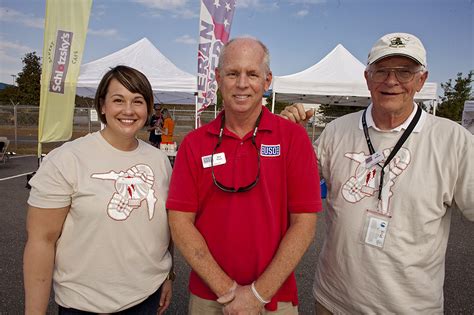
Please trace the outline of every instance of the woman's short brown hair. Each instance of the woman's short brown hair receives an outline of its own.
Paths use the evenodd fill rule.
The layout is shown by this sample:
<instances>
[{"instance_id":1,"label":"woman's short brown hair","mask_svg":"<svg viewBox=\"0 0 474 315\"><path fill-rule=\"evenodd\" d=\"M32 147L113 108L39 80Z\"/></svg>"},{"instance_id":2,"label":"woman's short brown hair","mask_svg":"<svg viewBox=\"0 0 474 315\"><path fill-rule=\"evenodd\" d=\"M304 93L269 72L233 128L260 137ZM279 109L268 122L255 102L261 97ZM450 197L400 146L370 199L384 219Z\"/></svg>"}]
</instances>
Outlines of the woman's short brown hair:
<instances>
[{"instance_id":1,"label":"woman's short brown hair","mask_svg":"<svg viewBox=\"0 0 474 315\"><path fill-rule=\"evenodd\" d=\"M133 93L138 93L143 96L147 104L147 113L149 117L153 110L153 92L150 83L144 74L133 68L123 65L119 65L109 70L102 78L96 92L94 102L95 107L102 123L106 124L106 118L102 111L102 106L104 102L111 79L115 79L118 81L128 90Z\"/></svg>"}]
</instances>

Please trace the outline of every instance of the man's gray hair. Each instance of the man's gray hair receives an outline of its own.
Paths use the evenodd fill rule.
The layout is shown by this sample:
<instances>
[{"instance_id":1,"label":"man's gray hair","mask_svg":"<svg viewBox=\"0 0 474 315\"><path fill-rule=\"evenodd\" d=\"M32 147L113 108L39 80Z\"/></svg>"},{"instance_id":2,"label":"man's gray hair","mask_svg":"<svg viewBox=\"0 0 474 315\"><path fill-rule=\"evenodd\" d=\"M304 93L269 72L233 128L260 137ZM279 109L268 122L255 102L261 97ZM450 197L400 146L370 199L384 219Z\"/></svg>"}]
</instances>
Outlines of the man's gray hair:
<instances>
[{"instance_id":1,"label":"man's gray hair","mask_svg":"<svg viewBox=\"0 0 474 315\"><path fill-rule=\"evenodd\" d=\"M261 41L254 37L248 36L240 36L242 37L237 37L232 39L225 44L221 49L218 65L218 68L222 69L223 67L226 48L232 43L243 39L249 39L254 41L260 45L264 52L263 63L265 75L266 75L271 72L270 67L270 54L268 49Z\"/></svg>"}]
</instances>

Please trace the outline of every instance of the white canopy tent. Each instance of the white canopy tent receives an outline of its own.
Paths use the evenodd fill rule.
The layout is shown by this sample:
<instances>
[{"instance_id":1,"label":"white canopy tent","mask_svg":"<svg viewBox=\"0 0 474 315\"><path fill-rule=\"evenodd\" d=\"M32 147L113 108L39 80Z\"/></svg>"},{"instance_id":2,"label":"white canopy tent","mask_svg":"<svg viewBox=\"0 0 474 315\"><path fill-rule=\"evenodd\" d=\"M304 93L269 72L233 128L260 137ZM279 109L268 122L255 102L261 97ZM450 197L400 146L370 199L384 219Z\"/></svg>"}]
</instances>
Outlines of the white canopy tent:
<instances>
[{"instance_id":1,"label":"white canopy tent","mask_svg":"<svg viewBox=\"0 0 474 315\"><path fill-rule=\"evenodd\" d=\"M294 74L283 76L276 76L273 80L273 100L272 111L277 97L279 101L320 104L352 106L367 106L370 102L370 93L367 87L364 75L365 66L342 45L338 44L333 50L316 64L300 72ZM427 82L421 91L415 95L415 101L433 101L433 106L436 106L437 92L437 84Z\"/></svg>"},{"instance_id":2,"label":"white canopy tent","mask_svg":"<svg viewBox=\"0 0 474 315\"><path fill-rule=\"evenodd\" d=\"M462 125L467 129L473 134L474 134L474 100L467 100L469 101L465 101L464 106L462 117Z\"/></svg>"},{"instance_id":3,"label":"white canopy tent","mask_svg":"<svg viewBox=\"0 0 474 315\"><path fill-rule=\"evenodd\" d=\"M154 92L155 103L172 104L186 104L195 105L195 93L197 90L197 77L178 68L157 49L146 37L137 42L125 48L99 59L82 65L81 67L77 85L77 94L81 96L94 97L98 85L102 77L109 69L118 65L124 65L132 67L142 72L146 75L150 82Z\"/></svg>"}]
</instances>

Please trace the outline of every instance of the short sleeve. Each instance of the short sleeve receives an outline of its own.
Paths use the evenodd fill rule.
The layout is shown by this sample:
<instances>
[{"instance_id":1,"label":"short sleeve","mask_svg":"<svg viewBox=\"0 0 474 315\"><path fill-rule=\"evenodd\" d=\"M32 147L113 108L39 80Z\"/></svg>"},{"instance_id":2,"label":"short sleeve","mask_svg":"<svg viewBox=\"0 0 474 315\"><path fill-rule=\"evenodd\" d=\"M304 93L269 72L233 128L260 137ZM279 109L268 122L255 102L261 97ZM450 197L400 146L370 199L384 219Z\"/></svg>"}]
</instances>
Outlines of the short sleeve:
<instances>
[{"instance_id":1,"label":"short sleeve","mask_svg":"<svg viewBox=\"0 0 474 315\"><path fill-rule=\"evenodd\" d=\"M298 125L297 131L292 139L290 146L288 162L287 180L288 184L288 201L289 211L292 213L317 212L322 210L322 206L320 190L320 183L316 156L310 140L305 130Z\"/></svg>"},{"instance_id":2,"label":"short sleeve","mask_svg":"<svg viewBox=\"0 0 474 315\"><path fill-rule=\"evenodd\" d=\"M474 222L474 150L474 136L467 133L465 144L459 158L458 171L458 178L455 184L454 195L454 200L456 205L467 219Z\"/></svg>"},{"instance_id":3,"label":"short sleeve","mask_svg":"<svg viewBox=\"0 0 474 315\"><path fill-rule=\"evenodd\" d=\"M71 197L73 192L72 185L65 178L57 166L54 160L59 156L55 155L50 158L44 160L36 173L29 182L31 189L28 201L28 204L35 207L44 208L60 208L65 207L71 204Z\"/></svg>"},{"instance_id":4,"label":"short sleeve","mask_svg":"<svg viewBox=\"0 0 474 315\"><path fill-rule=\"evenodd\" d=\"M189 212L196 212L198 209L198 202L197 171L198 167L193 167L193 153L186 137L181 144L177 155L172 174L171 179L168 197L166 205L167 209Z\"/></svg>"}]
</instances>

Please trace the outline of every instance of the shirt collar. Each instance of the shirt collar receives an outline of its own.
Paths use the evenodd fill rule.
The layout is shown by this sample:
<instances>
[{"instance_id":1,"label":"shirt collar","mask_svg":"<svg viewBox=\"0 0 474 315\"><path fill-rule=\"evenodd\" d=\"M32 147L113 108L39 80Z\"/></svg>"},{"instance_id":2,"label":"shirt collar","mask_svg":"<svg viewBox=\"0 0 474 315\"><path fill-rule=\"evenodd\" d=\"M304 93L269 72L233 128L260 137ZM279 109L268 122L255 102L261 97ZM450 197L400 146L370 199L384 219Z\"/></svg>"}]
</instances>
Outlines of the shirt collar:
<instances>
[{"instance_id":1,"label":"shirt collar","mask_svg":"<svg viewBox=\"0 0 474 315\"><path fill-rule=\"evenodd\" d=\"M413 119L416 113L417 109L417 105L414 103L413 109L409 117L400 125L390 130L382 130L377 127L373 119L372 112L373 104L371 103L368 107L366 113L366 119L367 127L369 128L371 127L380 132L399 132L408 128L409 125ZM423 109L420 118L418 122L413 130L414 134L420 132L423 126L426 119L426 113ZM362 123L362 114L359 123L359 127L362 131L363 128Z\"/></svg>"}]
</instances>

